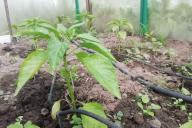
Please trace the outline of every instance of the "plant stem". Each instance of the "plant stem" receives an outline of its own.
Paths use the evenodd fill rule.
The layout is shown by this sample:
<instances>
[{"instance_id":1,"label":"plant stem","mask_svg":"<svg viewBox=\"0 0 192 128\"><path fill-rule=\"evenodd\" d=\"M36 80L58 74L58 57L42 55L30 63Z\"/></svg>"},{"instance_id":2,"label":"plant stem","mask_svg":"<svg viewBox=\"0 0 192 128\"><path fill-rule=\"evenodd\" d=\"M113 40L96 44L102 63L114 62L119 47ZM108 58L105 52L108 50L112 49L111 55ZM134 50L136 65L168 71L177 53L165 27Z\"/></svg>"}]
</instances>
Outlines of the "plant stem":
<instances>
[{"instance_id":1,"label":"plant stem","mask_svg":"<svg viewBox=\"0 0 192 128\"><path fill-rule=\"evenodd\" d=\"M66 53L64 57L64 62L65 74L65 78L67 85L67 89L70 99L72 106L73 109L76 109L76 102L74 94L74 89L72 85L71 73L70 72L67 68L68 66L66 57Z\"/></svg>"},{"instance_id":2,"label":"plant stem","mask_svg":"<svg viewBox=\"0 0 192 128\"><path fill-rule=\"evenodd\" d=\"M56 78L56 73L54 73L51 85L50 91L48 95L48 101L51 105L53 102L52 96L53 98L53 92Z\"/></svg>"}]
</instances>

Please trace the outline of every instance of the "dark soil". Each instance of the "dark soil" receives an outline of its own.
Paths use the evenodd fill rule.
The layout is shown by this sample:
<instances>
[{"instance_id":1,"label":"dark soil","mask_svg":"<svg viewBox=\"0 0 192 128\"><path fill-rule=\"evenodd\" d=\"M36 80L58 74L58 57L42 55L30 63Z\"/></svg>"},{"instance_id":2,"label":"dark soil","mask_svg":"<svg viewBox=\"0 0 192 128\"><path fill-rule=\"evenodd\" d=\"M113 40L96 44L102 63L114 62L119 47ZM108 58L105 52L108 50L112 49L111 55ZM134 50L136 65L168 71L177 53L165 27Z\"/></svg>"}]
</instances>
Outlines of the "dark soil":
<instances>
[{"instance_id":1,"label":"dark soil","mask_svg":"<svg viewBox=\"0 0 192 128\"><path fill-rule=\"evenodd\" d=\"M134 95L129 95L129 98L125 99L122 100L116 108L113 114L114 114L120 111L124 113L124 118L123 116L122 123L124 128L151 128L151 124L150 123L155 119L160 121L161 123L161 128L175 128L179 127L179 124L183 124L183 123L187 122L187 114L188 113L180 111L178 108L171 107L167 105L171 102L167 98L153 93L153 97L159 98L156 100L151 101L154 103L160 104L162 108L161 110L156 110L155 113L156 116L152 118L152 117L147 116L139 114L141 111L136 104L132 99L136 99ZM190 108L192 107L190 104Z\"/></svg>"},{"instance_id":2,"label":"dark soil","mask_svg":"<svg viewBox=\"0 0 192 128\"><path fill-rule=\"evenodd\" d=\"M47 96L49 92L50 84L52 80L52 76L47 74L49 73L42 72L42 73L37 74L32 80L28 82L18 95L16 100L12 101L12 103L7 103L6 101L0 100L0 119L4 119L0 121L0 128L4 128L9 124L14 122L17 117L22 116L23 116L23 121L25 122L29 120L36 124L42 128L53 128L57 126L57 123L50 118L50 113L51 107L48 102L47 100ZM65 97L65 90L63 84L64 83L61 79L57 78L55 85L57 87L56 90L53 95L53 100L55 101ZM6 76L1 79L0 86L1 88L5 88L4 85L9 85L14 83L16 81L13 81L17 78L17 74L13 74L12 76ZM65 106L62 107L68 108L69 107L67 103L65 103ZM14 90L12 89L14 88L10 89L8 90ZM10 80L10 78L13 79L13 80Z\"/></svg>"},{"instance_id":3,"label":"dark soil","mask_svg":"<svg viewBox=\"0 0 192 128\"><path fill-rule=\"evenodd\" d=\"M14 93L15 87L18 71L18 65L22 62L22 58L23 58L31 51L29 46L25 46L19 47L19 43L17 47L13 46L3 46L3 53L0 48L2 59L0 55L0 59L3 63L2 66L0 63L0 91L3 90L6 95L0 95L0 128L4 128L11 123L13 123L18 116L23 116L23 122L30 120L42 128L57 128L58 126L57 121L53 121L50 116L51 107L48 102L47 99L52 78L46 71L41 71L31 80L27 84L21 91L15 99L12 95ZM140 115L141 111L134 100L136 94L142 90L145 90L145 88L136 82L129 79L124 75L117 71L118 78L123 99L119 100L110 95L110 94L101 87L99 85L82 67L78 72L78 78L75 84L75 91L78 101L81 102L97 101L103 104L110 115L109 117L114 121L113 117L117 112L121 111L124 115L121 121L124 128L150 128L156 126L158 126L160 121L161 128L177 128L181 124L187 122L187 113L188 112L192 112L192 105L188 105L188 110L187 112L183 112L179 110L180 109L168 105L172 102L170 98L165 97L149 91L149 95L153 103L159 104L162 108L161 110L155 111L155 117L149 117L144 115ZM167 78L165 81L169 78L161 74L157 71L147 68L140 64L134 62L127 65L129 69L130 69L138 74L145 76L148 79L154 81L159 78L156 76L162 76ZM56 88L54 92L54 101L61 99L66 99L66 89L64 85L65 82L58 75L55 84ZM9 59L4 56L9 52L10 57L15 56L20 56L16 64L5 63L4 64L4 60ZM125 58L125 56L119 56L116 50L112 48L112 53L116 56L117 60L123 61ZM70 107L66 101L63 105L63 109L67 109ZM110 37L110 41L107 42L108 39L102 39L110 45L114 37ZM177 88L178 83L174 83L172 86L173 88ZM67 117L67 124L66 125L70 128L69 121ZM190 53L190 49L186 54L182 54L183 56L187 54L187 57ZM12 70L8 70L12 66L17 69ZM180 79L172 78L172 77L168 79L175 79L181 83ZM185 48L190 47L187 44ZM173 44L177 43L175 40ZM168 45L172 46L171 44Z\"/></svg>"}]
</instances>

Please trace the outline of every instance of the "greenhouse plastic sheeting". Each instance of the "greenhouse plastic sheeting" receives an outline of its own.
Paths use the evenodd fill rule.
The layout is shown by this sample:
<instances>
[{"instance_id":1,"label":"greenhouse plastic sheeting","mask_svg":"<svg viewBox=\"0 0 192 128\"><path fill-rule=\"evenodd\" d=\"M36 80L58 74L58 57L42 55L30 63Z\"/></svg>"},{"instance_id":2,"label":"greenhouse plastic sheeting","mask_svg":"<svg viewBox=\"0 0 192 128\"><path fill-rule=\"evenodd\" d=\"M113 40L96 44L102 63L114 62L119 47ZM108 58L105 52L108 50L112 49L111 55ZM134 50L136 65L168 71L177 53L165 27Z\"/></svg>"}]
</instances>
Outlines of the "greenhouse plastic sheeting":
<instances>
[{"instance_id":1,"label":"greenhouse plastic sheeting","mask_svg":"<svg viewBox=\"0 0 192 128\"><path fill-rule=\"evenodd\" d=\"M167 36L172 37L177 39L188 40L192 40L192 12L191 14L192 6L192 0L149 0L149 19L150 29L156 33L166 37ZM36 17L41 17L45 19L54 20L57 16L62 15L71 16L75 14L75 0L8 0L10 10L10 14L12 23L16 24L27 18ZM135 33L139 31L140 0L91 0L93 3L93 13L97 18L94 23L98 31L104 31L106 28L106 23L112 19L117 18L127 18L133 25L135 29ZM0 33L5 32L7 28L6 20L5 16L3 0L0 0L0 20L1 18L0 27ZM85 0L79 0L80 6L81 11L85 9Z\"/></svg>"},{"instance_id":2,"label":"greenhouse plastic sheeting","mask_svg":"<svg viewBox=\"0 0 192 128\"><path fill-rule=\"evenodd\" d=\"M167 36L172 37L176 39L184 40L188 40L192 41L192 0L149 0L149 4L150 10L149 9L150 15L150 20L149 18L150 24L150 28L157 33L161 35L166 37Z\"/></svg>"},{"instance_id":3,"label":"greenhouse plastic sheeting","mask_svg":"<svg viewBox=\"0 0 192 128\"><path fill-rule=\"evenodd\" d=\"M75 13L75 0L7 0L8 2L11 20L12 24L17 24L21 22L25 19L35 17L39 17L50 20L52 21L56 19L57 16L66 15L74 15ZM7 25L4 6L4 1L2 0L0 0L0 35L7 33ZM81 7L85 8L85 0L79 0L81 4Z\"/></svg>"}]
</instances>

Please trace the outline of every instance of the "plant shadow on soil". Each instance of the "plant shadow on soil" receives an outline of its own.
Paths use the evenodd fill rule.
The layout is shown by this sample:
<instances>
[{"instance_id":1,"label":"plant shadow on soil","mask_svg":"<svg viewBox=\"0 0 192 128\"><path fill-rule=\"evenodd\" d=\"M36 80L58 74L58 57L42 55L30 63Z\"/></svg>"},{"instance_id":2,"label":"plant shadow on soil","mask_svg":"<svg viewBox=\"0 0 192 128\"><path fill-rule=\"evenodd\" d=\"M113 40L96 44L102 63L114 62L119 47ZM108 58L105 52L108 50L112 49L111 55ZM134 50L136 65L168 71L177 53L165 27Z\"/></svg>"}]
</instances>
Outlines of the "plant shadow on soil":
<instances>
[{"instance_id":1,"label":"plant shadow on soil","mask_svg":"<svg viewBox=\"0 0 192 128\"><path fill-rule=\"evenodd\" d=\"M23 116L23 122L30 120L34 123L38 125L42 128L58 128L57 120L56 122L51 119L50 112L51 109L47 101L47 97L52 79L51 75L45 72L40 72L31 80L27 84L21 91L15 100L9 101L3 100L3 97L0 97L0 128L4 128L11 123L13 123L18 116ZM131 100L135 98L135 95L127 94L127 98L123 98L116 106L113 111L109 111L109 114L112 116L118 112L121 111L124 115L121 122L122 122L124 128L150 128L151 126L150 121L154 119L149 117L138 115L141 111L133 100ZM161 128L176 128L180 126L178 125L187 122L187 116L186 112L182 112L177 108L167 106L167 104L171 102L170 98L164 97L157 94L151 92L152 97L158 97L153 102L161 105L162 109L155 112L156 117L161 123ZM82 98L79 92L83 93L82 89L83 90L92 90L93 86L96 82L92 79L87 79L91 77L89 75L85 75L80 78L80 81L75 81L77 88L76 93L78 100L86 102L86 101L90 101L88 94L84 94ZM0 88L4 90L14 92L15 87L10 85L15 85L18 73L16 73L6 75L0 79ZM58 77L57 78L55 86L57 87L54 93L54 101L61 99L65 99L66 93L66 89L64 85L64 81ZM67 103L63 103L63 109L68 109L69 105ZM69 120L66 118L66 126L70 128ZM125 57L121 56L118 58L116 54L117 59L122 61ZM102 103L104 102L99 100L95 98L91 101L97 101ZM188 105L189 111L192 111L192 106Z\"/></svg>"}]
</instances>

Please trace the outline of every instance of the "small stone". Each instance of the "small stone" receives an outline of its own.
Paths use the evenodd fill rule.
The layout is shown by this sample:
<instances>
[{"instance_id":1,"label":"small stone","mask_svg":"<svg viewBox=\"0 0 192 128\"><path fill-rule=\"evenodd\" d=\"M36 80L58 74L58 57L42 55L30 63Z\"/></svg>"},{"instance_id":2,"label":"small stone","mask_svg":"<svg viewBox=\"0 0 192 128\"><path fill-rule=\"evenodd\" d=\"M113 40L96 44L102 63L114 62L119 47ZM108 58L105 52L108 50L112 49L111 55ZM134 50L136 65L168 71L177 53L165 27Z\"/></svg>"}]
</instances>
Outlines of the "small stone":
<instances>
[{"instance_id":1,"label":"small stone","mask_svg":"<svg viewBox=\"0 0 192 128\"><path fill-rule=\"evenodd\" d=\"M49 110L46 108L42 108L41 111L41 115L45 116L49 114Z\"/></svg>"},{"instance_id":2,"label":"small stone","mask_svg":"<svg viewBox=\"0 0 192 128\"><path fill-rule=\"evenodd\" d=\"M144 119L142 114L138 114L134 115L134 121L138 124L143 124L144 123Z\"/></svg>"},{"instance_id":3,"label":"small stone","mask_svg":"<svg viewBox=\"0 0 192 128\"><path fill-rule=\"evenodd\" d=\"M8 104L3 104L1 105L0 106L0 114L4 114L8 112L10 107Z\"/></svg>"},{"instance_id":4,"label":"small stone","mask_svg":"<svg viewBox=\"0 0 192 128\"><path fill-rule=\"evenodd\" d=\"M122 98L127 98L128 97L126 93L123 93L122 96Z\"/></svg>"},{"instance_id":5,"label":"small stone","mask_svg":"<svg viewBox=\"0 0 192 128\"><path fill-rule=\"evenodd\" d=\"M149 123L151 128L161 128L161 122L157 119L153 119L155 120L150 120Z\"/></svg>"}]
</instances>

